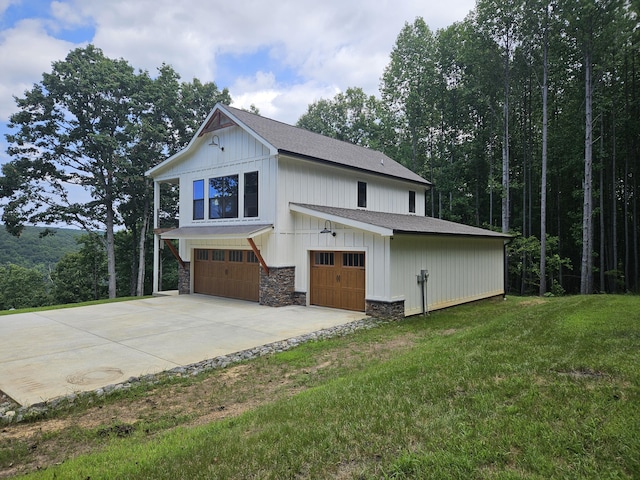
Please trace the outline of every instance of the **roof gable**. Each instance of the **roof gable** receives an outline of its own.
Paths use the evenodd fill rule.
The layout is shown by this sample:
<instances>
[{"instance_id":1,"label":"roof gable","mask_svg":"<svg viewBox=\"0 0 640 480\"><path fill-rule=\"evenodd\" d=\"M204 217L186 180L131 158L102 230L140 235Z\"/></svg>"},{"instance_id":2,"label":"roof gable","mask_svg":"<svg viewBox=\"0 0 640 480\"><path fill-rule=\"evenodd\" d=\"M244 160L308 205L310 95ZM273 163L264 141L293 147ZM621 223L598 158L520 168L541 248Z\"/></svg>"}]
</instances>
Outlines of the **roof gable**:
<instances>
[{"instance_id":1,"label":"roof gable","mask_svg":"<svg viewBox=\"0 0 640 480\"><path fill-rule=\"evenodd\" d=\"M329 164L410 182L429 187L431 183L381 152L363 147L347 142L328 137L239 109L220 104L216 105L186 147L182 150L148 171L147 175L154 176L184 156L194 146L195 140L208 133L234 126L244 129L271 150L273 154L281 154Z\"/></svg>"},{"instance_id":2,"label":"roof gable","mask_svg":"<svg viewBox=\"0 0 640 480\"><path fill-rule=\"evenodd\" d=\"M206 120L203 126L200 131L197 135L199 137L211 132L232 126L238 125L234 121L229 118L225 113L220 110L215 110L214 108L213 114L209 116L208 120Z\"/></svg>"}]
</instances>

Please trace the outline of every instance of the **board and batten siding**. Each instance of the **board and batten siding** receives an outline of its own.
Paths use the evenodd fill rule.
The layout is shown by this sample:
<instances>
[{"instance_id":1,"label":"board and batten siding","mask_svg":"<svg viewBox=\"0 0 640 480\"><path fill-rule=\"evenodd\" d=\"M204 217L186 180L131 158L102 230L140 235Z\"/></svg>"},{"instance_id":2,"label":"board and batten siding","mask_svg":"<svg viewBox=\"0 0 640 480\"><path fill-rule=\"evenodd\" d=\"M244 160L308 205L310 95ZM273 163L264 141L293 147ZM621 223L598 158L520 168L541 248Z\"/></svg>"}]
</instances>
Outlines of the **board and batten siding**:
<instances>
[{"instance_id":1,"label":"board and batten siding","mask_svg":"<svg viewBox=\"0 0 640 480\"><path fill-rule=\"evenodd\" d=\"M310 285L310 251L326 251L365 252L365 298L381 300L388 299L391 292L389 243L391 238L352 228L336 223L332 223L332 230L337 233L335 237L330 234L320 234L325 222L321 219L298 213L294 213L295 235L288 235L290 251L294 253L294 263L296 268L295 283L295 291L309 293ZM278 242L279 247L283 244Z\"/></svg>"},{"instance_id":2,"label":"board and batten siding","mask_svg":"<svg viewBox=\"0 0 640 480\"><path fill-rule=\"evenodd\" d=\"M429 310L437 309L504 294L503 240L466 237L440 236L412 236L396 235L391 242L391 272L392 299L405 299L405 316L422 313L421 287L417 282L417 276L423 268L429 271L427 286L427 303Z\"/></svg>"},{"instance_id":3,"label":"board and batten siding","mask_svg":"<svg viewBox=\"0 0 640 480\"><path fill-rule=\"evenodd\" d=\"M156 177L156 181L175 178L179 179L179 209L180 213L179 226L237 225L239 223L247 223L266 224L275 222L275 195L277 174L276 173L277 163L275 157L270 155L269 149L241 128L234 127L215 132L223 149L210 145L211 133L197 139L189 152ZM239 175L238 205L239 217L226 219L208 219L208 179L228 175ZM242 188L244 173L258 171L259 193L259 217L243 218L244 200ZM193 220L193 180L205 180L205 218L201 220ZM180 242L179 252L184 261L190 261L193 248L201 248L192 241Z\"/></svg>"},{"instance_id":4,"label":"board and batten siding","mask_svg":"<svg viewBox=\"0 0 640 480\"><path fill-rule=\"evenodd\" d=\"M354 209L358 209L357 201L358 181L367 183L367 203L366 210L392 213L409 214L409 191L416 191L416 215L424 215L425 201L425 187L417 184L338 167L307 160L295 159L279 156L278 163L278 223L281 230L292 231L291 222L287 220L290 202Z\"/></svg>"}]
</instances>

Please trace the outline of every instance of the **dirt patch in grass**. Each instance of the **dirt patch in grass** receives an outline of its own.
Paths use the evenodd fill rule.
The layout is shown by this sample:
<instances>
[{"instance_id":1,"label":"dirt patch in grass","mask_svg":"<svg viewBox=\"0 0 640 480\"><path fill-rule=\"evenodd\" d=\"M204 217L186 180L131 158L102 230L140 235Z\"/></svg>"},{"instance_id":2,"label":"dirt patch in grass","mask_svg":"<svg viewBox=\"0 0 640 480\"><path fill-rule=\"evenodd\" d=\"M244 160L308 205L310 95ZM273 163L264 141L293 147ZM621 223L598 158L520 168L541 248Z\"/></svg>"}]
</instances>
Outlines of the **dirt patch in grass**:
<instances>
[{"instance_id":1,"label":"dirt patch in grass","mask_svg":"<svg viewBox=\"0 0 640 480\"><path fill-rule=\"evenodd\" d=\"M58 412L55 417L34 422L0 426L0 479L55 465L74 457L100 448L108 441L138 435L145 439L179 426L197 426L237 416L251 409L288 397L340 375L345 369L354 368L364 359L377 358L382 361L413 346L417 336L408 332L399 336L370 343L364 343L348 339L312 355L312 359L302 368L265 357L219 370L214 370L195 377L179 380L129 393L124 398L107 398L87 407L79 407L63 412Z\"/></svg>"},{"instance_id":2,"label":"dirt patch in grass","mask_svg":"<svg viewBox=\"0 0 640 480\"><path fill-rule=\"evenodd\" d=\"M520 302L520 305L524 307L527 306L534 306L543 304L547 303L547 300L543 298L530 298L528 299Z\"/></svg>"}]
</instances>

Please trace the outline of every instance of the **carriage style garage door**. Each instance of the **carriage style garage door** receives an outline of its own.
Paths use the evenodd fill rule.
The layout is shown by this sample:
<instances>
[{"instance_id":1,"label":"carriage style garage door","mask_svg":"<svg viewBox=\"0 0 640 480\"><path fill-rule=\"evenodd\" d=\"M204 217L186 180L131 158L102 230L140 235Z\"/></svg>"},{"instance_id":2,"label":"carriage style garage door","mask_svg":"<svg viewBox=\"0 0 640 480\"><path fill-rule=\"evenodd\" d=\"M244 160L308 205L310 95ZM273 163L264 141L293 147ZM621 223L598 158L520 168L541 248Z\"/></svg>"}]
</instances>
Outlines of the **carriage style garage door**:
<instances>
[{"instance_id":1,"label":"carriage style garage door","mask_svg":"<svg viewBox=\"0 0 640 480\"><path fill-rule=\"evenodd\" d=\"M317 251L311 253L311 290L310 304L359 311L365 311L365 252L335 252Z\"/></svg>"},{"instance_id":2,"label":"carriage style garage door","mask_svg":"<svg viewBox=\"0 0 640 480\"><path fill-rule=\"evenodd\" d=\"M218 296L254 301L259 301L259 262L253 251L243 250L219 250L197 249L194 252L194 292Z\"/></svg>"}]
</instances>

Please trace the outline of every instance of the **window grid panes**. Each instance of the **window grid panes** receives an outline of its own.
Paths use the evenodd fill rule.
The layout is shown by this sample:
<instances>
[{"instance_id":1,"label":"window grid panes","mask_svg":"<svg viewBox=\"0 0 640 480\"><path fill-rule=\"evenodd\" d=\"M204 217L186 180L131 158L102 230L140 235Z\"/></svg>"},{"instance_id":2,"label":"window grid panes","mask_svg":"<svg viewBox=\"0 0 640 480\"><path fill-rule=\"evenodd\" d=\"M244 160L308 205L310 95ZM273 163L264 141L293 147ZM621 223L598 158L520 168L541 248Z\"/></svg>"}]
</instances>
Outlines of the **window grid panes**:
<instances>
[{"instance_id":1,"label":"window grid panes","mask_svg":"<svg viewBox=\"0 0 640 480\"><path fill-rule=\"evenodd\" d=\"M243 262L243 253L245 253L241 250L230 250L229 253L229 261L232 262Z\"/></svg>"},{"instance_id":2,"label":"window grid panes","mask_svg":"<svg viewBox=\"0 0 640 480\"><path fill-rule=\"evenodd\" d=\"M364 253L343 253L343 267L364 267Z\"/></svg>"},{"instance_id":3,"label":"window grid panes","mask_svg":"<svg viewBox=\"0 0 640 480\"><path fill-rule=\"evenodd\" d=\"M333 266L334 264L334 253L328 252L316 252L315 255L314 261L315 265L324 265Z\"/></svg>"},{"instance_id":4,"label":"window grid panes","mask_svg":"<svg viewBox=\"0 0 640 480\"><path fill-rule=\"evenodd\" d=\"M208 250L204 250L198 249L196 251L196 259L199 260L208 260Z\"/></svg>"},{"instance_id":5,"label":"window grid panes","mask_svg":"<svg viewBox=\"0 0 640 480\"><path fill-rule=\"evenodd\" d=\"M225 251L223 250L213 250L212 259L214 261L219 261L221 262L225 260Z\"/></svg>"}]
</instances>

